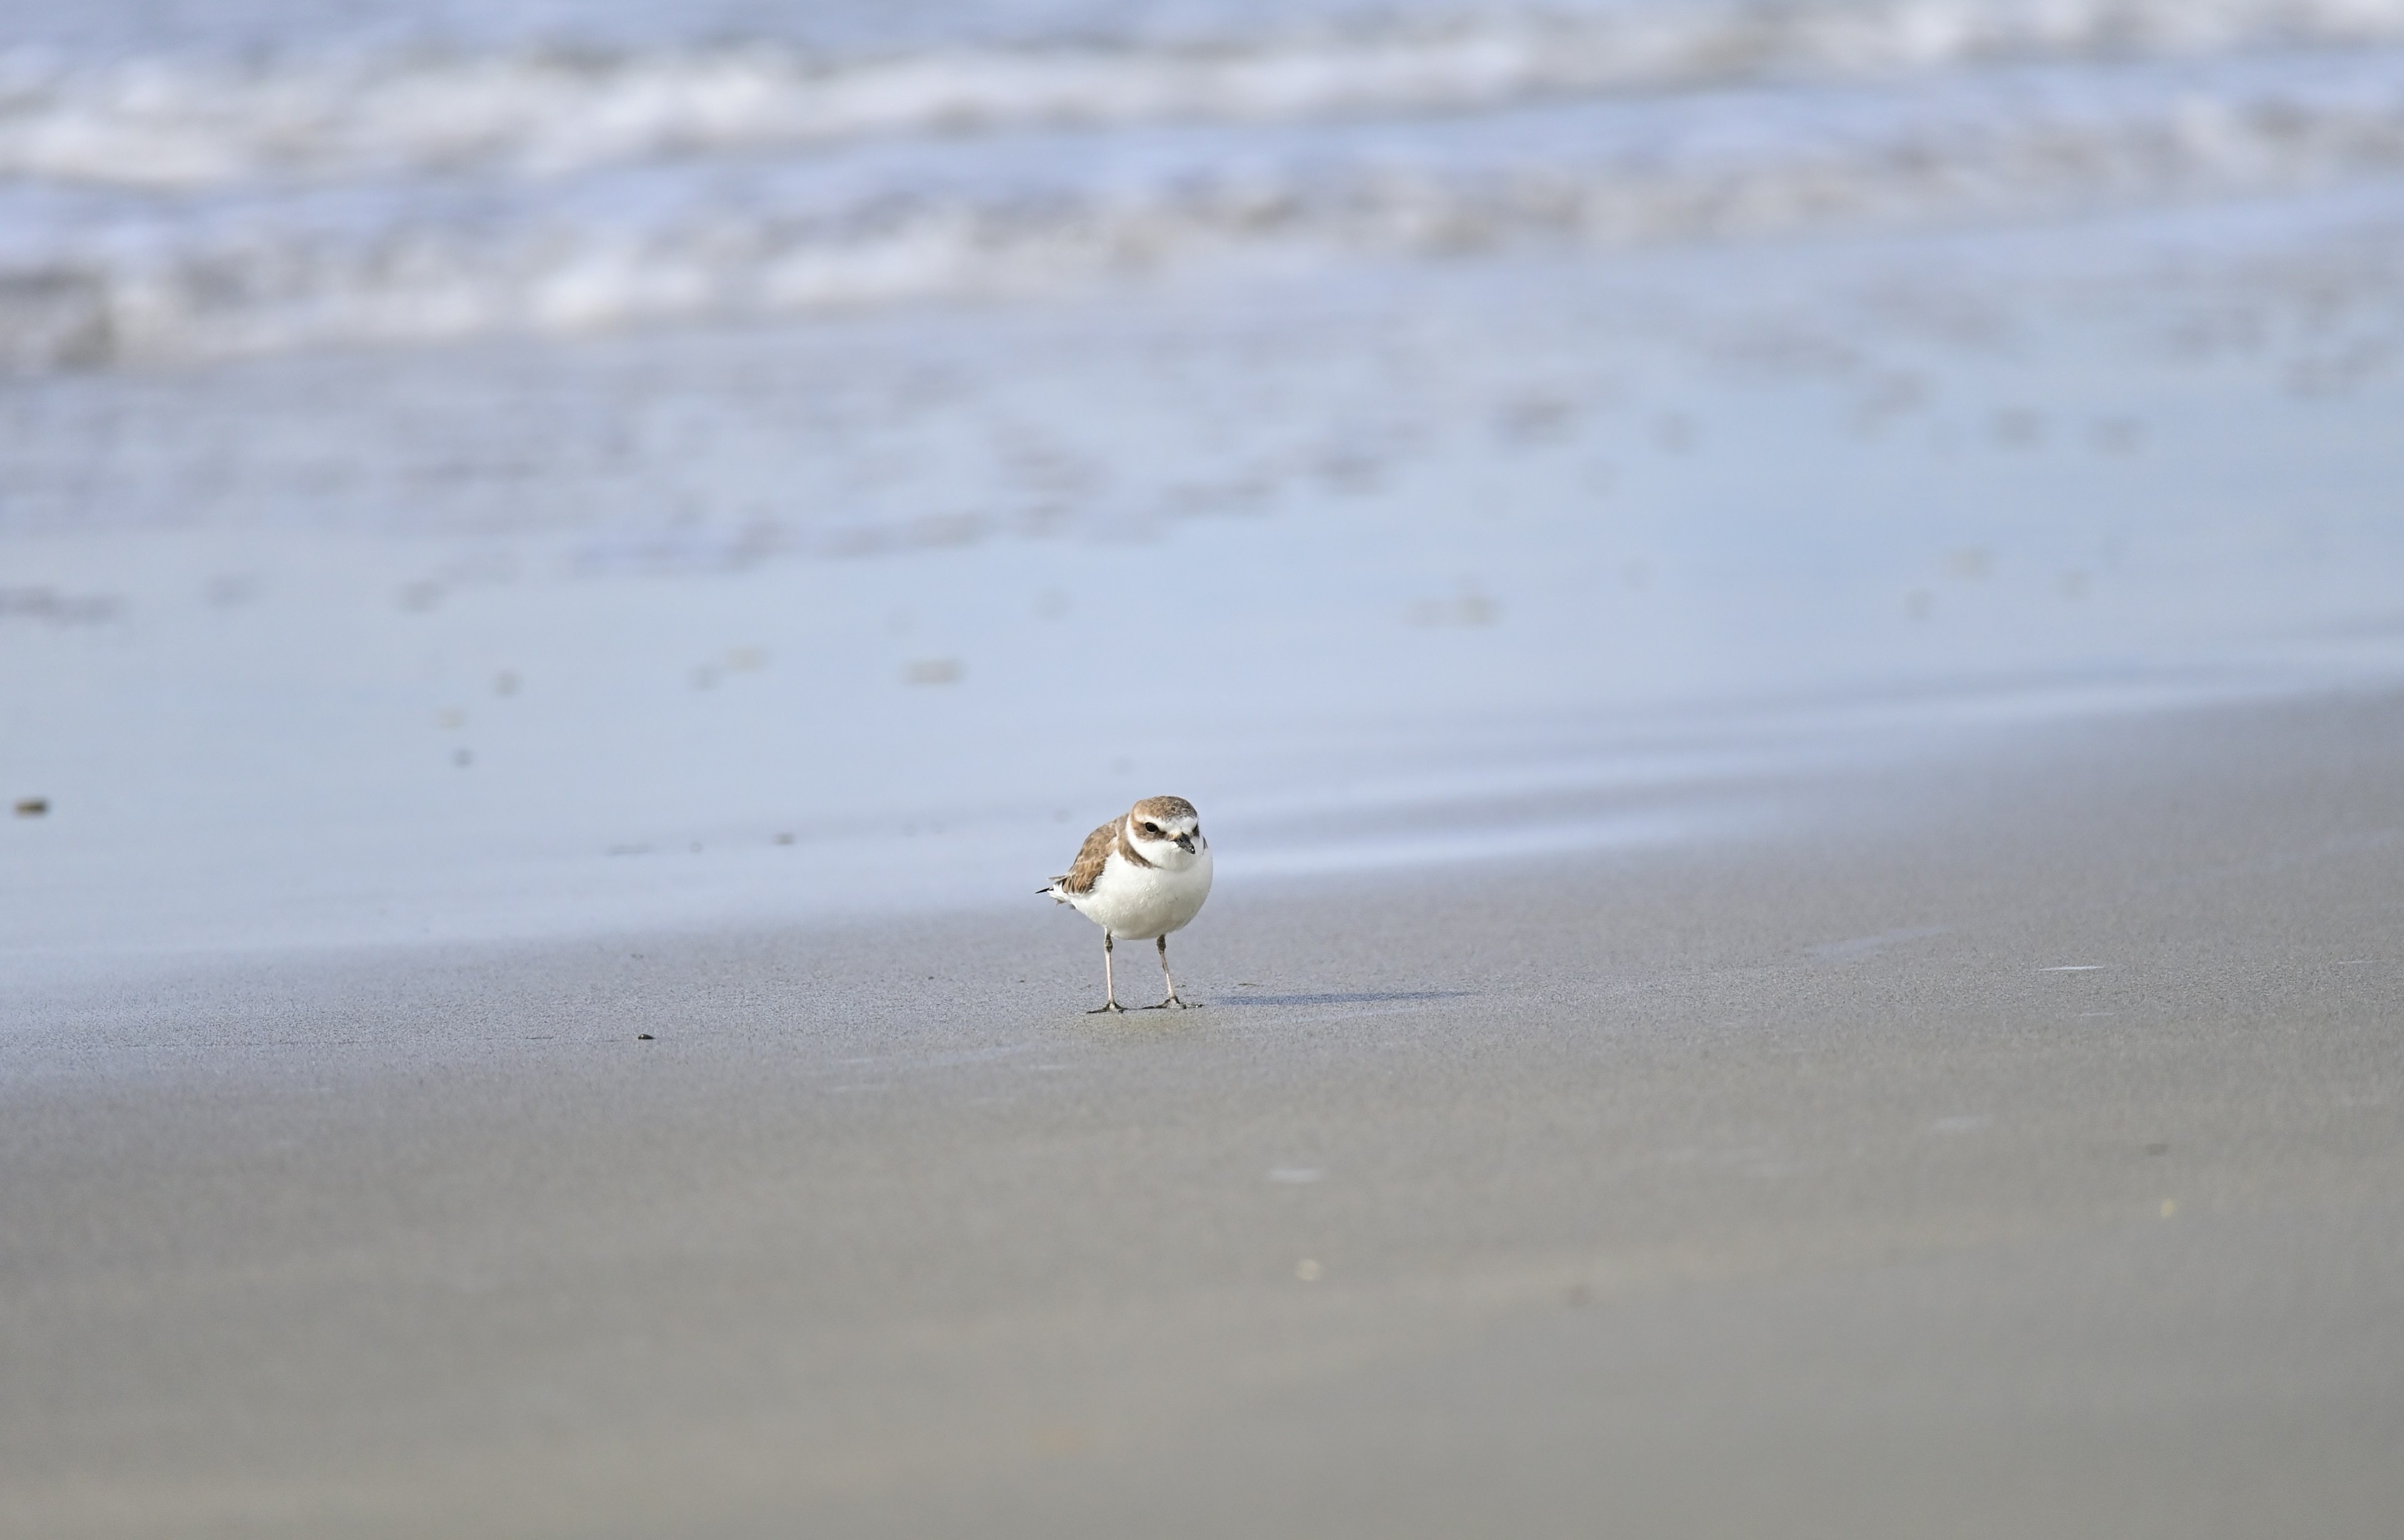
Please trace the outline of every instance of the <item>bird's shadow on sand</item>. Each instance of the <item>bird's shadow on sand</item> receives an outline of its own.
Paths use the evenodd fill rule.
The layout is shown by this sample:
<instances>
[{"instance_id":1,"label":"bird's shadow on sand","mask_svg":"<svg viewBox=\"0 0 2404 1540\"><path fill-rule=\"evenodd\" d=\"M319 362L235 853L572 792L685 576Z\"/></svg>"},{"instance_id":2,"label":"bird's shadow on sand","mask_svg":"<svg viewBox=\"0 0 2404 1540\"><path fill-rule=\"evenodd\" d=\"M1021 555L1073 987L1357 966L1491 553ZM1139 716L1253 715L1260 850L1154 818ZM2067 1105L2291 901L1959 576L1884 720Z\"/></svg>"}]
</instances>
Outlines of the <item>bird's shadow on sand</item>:
<instances>
[{"instance_id":1,"label":"bird's shadow on sand","mask_svg":"<svg viewBox=\"0 0 2404 1540\"><path fill-rule=\"evenodd\" d=\"M1131 1029L1145 1036L1209 1035L1209 1023L1224 1009L1257 1008L1290 1009L1337 1006L1400 1006L1468 998L1475 991L1447 990L1417 990L1226 995L1195 1001L1185 1012L1134 1007L1120 1015L1083 1014L1079 1019L1089 1026L1108 1024L1109 1029L1097 1035L1123 1042Z\"/></svg>"},{"instance_id":2,"label":"bird's shadow on sand","mask_svg":"<svg viewBox=\"0 0 2404 1540\"><path fill-rule=\"evenodd\" d=\"M1233 994L1213 997L1210 1004L1221 1007L1274 1006L1289 1007L1426 1001L1469 998L1473 991L1454 990L1418 990L1408 991L1303 993L1295 994Z\"/></svg>"}]
</instances>

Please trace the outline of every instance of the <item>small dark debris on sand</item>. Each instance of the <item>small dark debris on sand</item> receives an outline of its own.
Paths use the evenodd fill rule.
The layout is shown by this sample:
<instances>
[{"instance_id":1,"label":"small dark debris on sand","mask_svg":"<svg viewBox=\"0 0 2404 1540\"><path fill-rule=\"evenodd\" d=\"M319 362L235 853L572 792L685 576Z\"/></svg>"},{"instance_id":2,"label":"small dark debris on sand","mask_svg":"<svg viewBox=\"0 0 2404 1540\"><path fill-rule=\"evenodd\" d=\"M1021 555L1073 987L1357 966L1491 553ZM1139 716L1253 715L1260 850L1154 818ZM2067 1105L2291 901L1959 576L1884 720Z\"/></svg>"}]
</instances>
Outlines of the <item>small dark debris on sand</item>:
<instances>
[{"instance_id":1,"label":"small dark debris on sand","mask_svg":"<svg viewBox=\"0 0 2404 1540\"><path fill-rule=\"evenodd\" d=\"M16 816L25 818L37 818L45 816L49 810L49 801L45 797L34 796L18 799L13 805Z\"/></svg>"}]
</instances>

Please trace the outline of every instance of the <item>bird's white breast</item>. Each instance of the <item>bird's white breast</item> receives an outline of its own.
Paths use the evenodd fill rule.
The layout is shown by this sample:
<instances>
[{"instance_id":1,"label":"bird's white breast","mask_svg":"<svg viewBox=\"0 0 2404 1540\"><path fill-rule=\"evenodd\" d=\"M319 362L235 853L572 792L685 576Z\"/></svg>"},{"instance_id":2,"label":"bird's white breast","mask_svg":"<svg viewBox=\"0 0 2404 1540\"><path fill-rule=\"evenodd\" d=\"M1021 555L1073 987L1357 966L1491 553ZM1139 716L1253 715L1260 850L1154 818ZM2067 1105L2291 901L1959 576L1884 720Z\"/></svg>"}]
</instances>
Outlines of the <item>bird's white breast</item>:
<instances>
[{"instance_id":1,"label":"bird's white breast","mask_svg":"<svg viewBox=\"0 0 2404 1540\"><path fill-rule=\"evenodd\" d=\"M1180 930L1192 921L1209 895L1212 879L1211 857L1207 846L1183 868L1137 865L1113 849L1089 893L1069 898L1073 907L1120 939L1147 940Z\"/></svg>"}]
</instances>

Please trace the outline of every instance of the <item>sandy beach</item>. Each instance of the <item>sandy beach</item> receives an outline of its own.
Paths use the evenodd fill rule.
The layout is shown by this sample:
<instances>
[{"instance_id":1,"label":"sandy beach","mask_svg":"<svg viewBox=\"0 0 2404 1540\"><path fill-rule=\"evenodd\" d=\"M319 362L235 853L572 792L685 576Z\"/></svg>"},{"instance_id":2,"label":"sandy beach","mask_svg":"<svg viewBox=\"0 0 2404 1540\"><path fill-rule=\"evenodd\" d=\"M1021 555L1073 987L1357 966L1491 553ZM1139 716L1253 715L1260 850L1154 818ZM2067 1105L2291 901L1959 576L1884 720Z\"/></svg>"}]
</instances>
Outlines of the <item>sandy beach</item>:
<instances>
[{"instance_id":1,"label":"sandy beach","mask_svg":"<svg viewBox=\"0 0 2404 1540\"><path fill-rule=\"evenodd\" d=\"M933 924L208 961L134 983L15 993L5 1043L0 1504L12 1534L1195 1534L2382 1535L2404 1496L2393 1448L2403 1407L2403 964L2404 695L2360 691L1992 735L1952 762L1793 781L1778 836L1379 881L1293 881L1213 908L1178 945L1194 1013L1093 1019L1090 928L1043 905Z\"/></svg>"},{"instance_id":2,"label":"sandy beach","mask_svg":"<svg viewBox=\"0 0 2404 1540\"><path fill-rule=\"evenodd\" d=\"M648 1537L2386 1537L2404 1510L2404 0L0 0L0 1534L35 1540ZM1102 820L1160 793L1199 807L1217 886L1171 954L1194 1012L1101 1018L1098 932L1035 895ZM1122 999L1156 998L1148 946L1120 948Z\"/></svg>"}]
</instances>

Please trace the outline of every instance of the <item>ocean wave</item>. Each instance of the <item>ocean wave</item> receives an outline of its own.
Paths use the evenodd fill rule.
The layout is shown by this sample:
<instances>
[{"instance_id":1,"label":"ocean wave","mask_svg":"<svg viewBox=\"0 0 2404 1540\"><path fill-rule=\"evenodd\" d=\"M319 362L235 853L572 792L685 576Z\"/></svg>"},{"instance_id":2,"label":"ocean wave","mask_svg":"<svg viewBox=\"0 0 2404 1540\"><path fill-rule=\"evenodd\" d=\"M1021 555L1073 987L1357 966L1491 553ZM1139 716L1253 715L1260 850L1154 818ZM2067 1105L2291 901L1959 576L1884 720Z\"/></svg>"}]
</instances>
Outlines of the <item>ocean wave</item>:
<instances>
[{"instance_id":1,"label":"ocean wave","mask_svg":"<svg viewBox=\"0 0 2404 1540\"><path fill-rule=\"evenodd\" d=\"M851 59L771 43L624 51L560 49L483 53L412 51L230 62L161 56L91 64L24 49L0 55L0 176L148 189L200 189L252 180L424 174L558 175L632 161L781 149L878 138L1187 121L1271 122L1360 115L1456 112L1564 96L1669 91L1780 78L1908 75L2003 62L2195 57L2256 49L2404 42L2404 0L1838 0L1838 4L1735 4L1636 7L1596 14L1490 12L1218 41L969 48Z\"/></svg>"},{"instance_id":2,"label":"ocean wave","mask_svg":"<svg viewBox=\"0 0 2404 1540\"><path fill-rule=\"evenodd\" d=\"M1845 92L1808 112L1786 91L1773 104L1537 108L1479 128L1432 127L1416 153L1384 132L1271 136L1274 153L1231 154L1226 133L1199 135L1183 159L1162 148L1098 172L1035 149L1014 161L948 166L945 178L898 181L885 165L850 182L781 181L772 170L706 183L668 177L668 192L457 209L345 224L305 198L287 214L254 206L215 227L114 222L61 241L0 250L0 359L27 368L591 329L635 324L793 315L902 301L985 299L1045 292L1197 263L1474 253L1542 244L1595 247L2039 212L2275 190L2404 170L2404 78L2388 56L2320 70L2303 84L2281 70L2201 78L2173 69L2108 92L2056 71L1994 80L1983 91Z\"/></svg>"}]
</instances>

